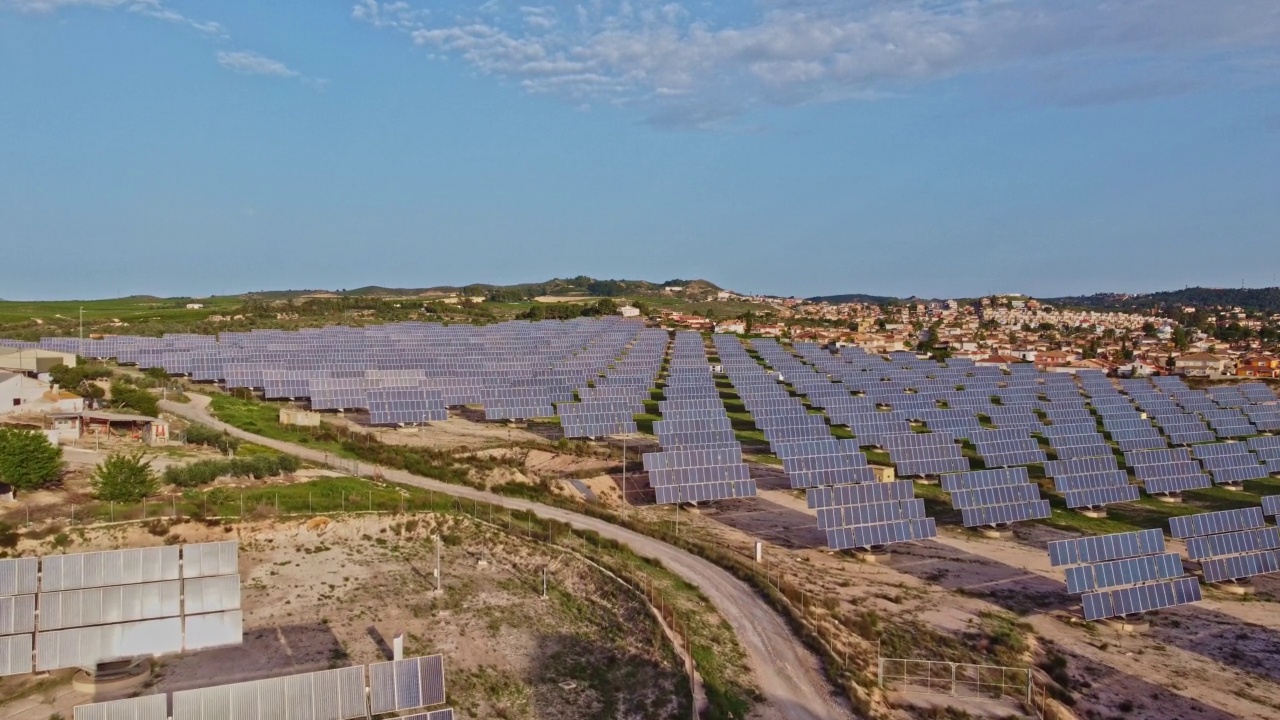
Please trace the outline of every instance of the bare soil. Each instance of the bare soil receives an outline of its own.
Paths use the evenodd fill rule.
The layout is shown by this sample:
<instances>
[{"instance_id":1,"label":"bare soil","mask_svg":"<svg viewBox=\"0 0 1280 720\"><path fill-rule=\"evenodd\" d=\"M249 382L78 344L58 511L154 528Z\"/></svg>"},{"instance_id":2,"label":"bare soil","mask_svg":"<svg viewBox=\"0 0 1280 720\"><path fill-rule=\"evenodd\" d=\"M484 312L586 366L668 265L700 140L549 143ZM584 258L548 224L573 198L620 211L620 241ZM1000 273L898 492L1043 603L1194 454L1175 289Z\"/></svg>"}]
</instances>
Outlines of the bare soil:
<instances>
[{"instance_id":1,"label":"bare soil","mask_svg":"<svg viewBox=\"0 0 1280 720\"><path fill-rule=\"evenodd\" d=\"M812 598L810 612L836 646L848 648L848 663L873 675L878 640L886 657L943 659L949 650L945 637L974 639L991 613L1008 613L1031 625L1040 652L1027 652L1023 667L1054 654L1063 657L1077 715L1088 718L1137 717L1191 720L1274 719L1280 714L1280 577L1256 578L1257 593L1246 600L1206 587L1204 602L1151 614L1151 630L1144 634L1123 633L1081 619L1078 598L1067 594L1061 570L1050 566L1045 543L1072 535L1038 525L1017 526L1015 538L997 541L952 528L942 528L937 540L895 546L875 564L862 563L847 554L828 551L813 514L797 492L765 489L755 498L724 502L683 515L688 531L749 554L754 540L765 540L767 570ZM860 628L836 621L852 617L870 624ZM1183 550L1171 542L1170 551Z\"/></svg>"},{"instance_id":2,"label":"bare soil","mask_svg":"<svg viewBox=\"0 0 1280 720\"><path fill-rule=\"evenodd\" d=\"M239 538L245 633L244 646L161 659L145 692L168 692L385 660L395 635L405 632L407 654L444 653L449 697L460 718L563 719L687 717L687 691L681 667L642 600L582 561L499 533L462 518L425 515L402 519L366 517L332 521L323 517L296 523L257 522L233 527L186 523L154 531L135 526L88 533L66 550L77 551ZM0 720L44 720L56 713L71 718L73 705L112 697L91 698L70 689L70 670L41 679L30 676L0 680ZM436 536L441 538L441 592L435 593ZM24 541L20 553L50 552L49 543ZM542 597L542 569L549 578L547 598Z\"/></svg>"}]
</instances>

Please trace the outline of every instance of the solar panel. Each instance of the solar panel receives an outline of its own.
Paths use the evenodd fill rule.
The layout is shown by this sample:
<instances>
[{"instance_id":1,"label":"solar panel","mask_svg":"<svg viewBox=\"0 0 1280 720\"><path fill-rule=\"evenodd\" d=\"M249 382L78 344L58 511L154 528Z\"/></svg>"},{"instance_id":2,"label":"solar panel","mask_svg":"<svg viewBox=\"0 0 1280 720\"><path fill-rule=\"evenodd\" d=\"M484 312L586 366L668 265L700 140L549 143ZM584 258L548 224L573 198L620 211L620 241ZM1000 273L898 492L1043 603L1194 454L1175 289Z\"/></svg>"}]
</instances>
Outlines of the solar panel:
<instances>
[{"instance_id":1,"label":"solar panel","mask_svg":"<svg viewBox=\"0 0 1280 720\"><path fill-rule=\"evenodd\" d=\"M1265 496L1261 498L1261 505L1263 509L1264 515L1271 516L1275 516L1280 515L1280 495L1273 495L1269 496Z\"/></svg>"},{"instance_id":2,"label":"solar panel","mask_svg":"<svg viewBox=\"0 0 1280 720\"><path fill-rule=\"evenodd\" d=\"M1280 528L1273 526L1264 527L1187 538L1188 558L1198 561L1211 558L1263 550L1274 550L1280 548Z\"/></svg>"},{"instance_id":3,"label":"solar panel","mask_svg":"<svg viewBox=\"0 0 1280 720\"><path fill-rule=\"evenodd\" d=\"M1261 507L1248 507L1238 509L1201 513L1195 515L1171 517L1169 521L1172 534L1174 538L1184 538L1263 527L1264 520Z\"/></svg>"},{"instance_id":4,"label":"solar panel","mask_svg":"<svg viewBox=\"0 0 1280 720\"><path fill-rule=\"evenodd\" d=\"M167 695L159 694L76 706L74 710L74 720L168 720Z\"/></svg>"},{"instance_id":5,"label":"solar panel","mask_svg":"<svg viewBox=\"0 0 1280 720\"><path fill-rule=\"evenodd\" d=\"M0 636L0 677L28 674L32 672L33 666L32 656L33 646L33 636L29 634L21 634L17 635Z\"/></svg>"},{"instance_id":6,"label":"solar panel","mask_svg":"<svg viewBox=\"0 0 1280 720\"><path fill-rule=\"evenodd\" d=\"M1094 508L1116 503L1127 502L1134 502L1139 500L1139 491L1138 487L1127 484L1063 491L1067 507L1075 509L1080 508Z\"/></svg>"},{"instance_id":7,"label":"solar panel","mask_svg":"<svg viewBox=\"0 0 1280 720\"><path fill-rule=\"evenodd\" d=\"M42 557L41 590L45 592L179 579L179 550L178 546L161 546L155 547Z\"/></svg>"},{"instance_id":8,"label":"solar panel","mask_svg":"<svg viewBox=\"0 0 1280 720\"><path fill-rule=\"evenodd\" d=\"M1068 592L1074 594L1103 590L1157 580L1171 579L1185 575L1180 556L1176 553L1164 553L1077 566L1065 568Z\"/></svg>"},{"instance_id":9,"label":"solar panel","mask_svg":"<svg viewBox=\"0 0 1280 720\"><path fill-rule=\"evenodd\" d=\"M25 595L37 593L38 587L39 561L36 557L22 558L0 559L0 597L16 595Z\"/></svg>"},{"instance_id":10,"label":"solar panel","mask_svg":"<svg viewBox=\"0 0 1280 720\"><path fill-rule=\"evenodd\" d=\"M18 595L16 596L0 596L0 636L34 632L36 628L35 620L36 604L36 595Z\"/></svg>"},{"instance_id":11,"label":"solar panel","mask_svg":"<svg viewBox=\"0 0 1280 720\"><path fill-rule=\"evenodd\" d=\"M1178 578L1171 580L1132 587L1086 594L1082 598L1085 619L1090 621L1135 614L1196 602L1202 599L1199 583L1195 578Z\"/></svg>"},{"instance_id":12,"label":"solar panel","mask_svg":"<svg viewBox=\"0 0 1280 720\"><path fill-rule=\"evenodd\" d=\"M170 617L126 623L73 628L40 632L36 634L36 670L41 671L80 667L92 667L107 661L181 652L183 648L182 618Z\"/></svg>"},{"instance_id":13,"label":"solar panel","mask_svg":"<svg viewBox=\"0 0 1280 720\"><path fill-rule=\"evenodd\" d=\"M348 720L369 716L365 701L364 667L356 666L177 692L173 693L173 720L270 720L300 718L304 720Z\"/></svg>"},{"instance_id":14,"label":"solar panel","mask_svg":"<svg viewBox=\"0 0 1280 720\"><path fill-rule=\"evenodd\" d=\"M370 712L375 714L415 709L443 703L445 698L443 655L435 655L395 661L371 664L369 668L370 691L369 696Z\"/></svg>"},{"instance_id":15,"label":"solar panel","mask_svg":"<svg viewBox=\"0 0 1280 720\"><path fill-rule=\"evenodd\" d=\"M1164 534L1158 529L1145 530L1099 536L1052 541L1047 544L1052 566L1056 566L1086 563L1106 562L1119 559L1165 552Z\"/></svg>"},{"instance_id":16,"label":"solar panel","mask_svg":"<svg viewBox=\"0 0 1280 720\"><path fill-rule=\"evenodd\" d=\"M57 592L42 592L39 597L40 613L40 629L55 630L91 625L102 625L177 616L181 613L181 582L173 581L88 588Z\"/></svg>"},{"instance_id":17,"label":"solar panel","mask_svg":"<svg viewBox=\"0 0 1280 720\"><path fill-rule=\"evenodd\" d=\"M1048 500L981 507L962 510L962 520L965 527L993 526L1037 519L1048 519L1051 515L1051 509Z\"/></svg>"}]
</instances>

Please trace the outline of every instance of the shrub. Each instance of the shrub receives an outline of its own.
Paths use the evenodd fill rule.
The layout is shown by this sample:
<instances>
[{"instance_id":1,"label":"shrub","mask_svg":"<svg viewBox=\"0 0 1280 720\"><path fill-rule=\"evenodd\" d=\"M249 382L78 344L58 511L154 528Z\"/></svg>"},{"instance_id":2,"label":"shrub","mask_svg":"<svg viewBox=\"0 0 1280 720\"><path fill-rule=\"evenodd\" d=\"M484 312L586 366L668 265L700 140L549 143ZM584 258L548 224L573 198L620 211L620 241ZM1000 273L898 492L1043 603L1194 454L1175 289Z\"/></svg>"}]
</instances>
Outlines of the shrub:
<instances>
[{"instance_id":1,"label":"shrub","mask_svg":"<svg viewBox=\"0 0 1280 720\"><path fill-rule=\"evenodd\" d=\"M194 424L186 430L186 443L215 448L225 453L235 451L240 447L241 441L237 438L204 425Z\"/></svg>"},{"instance_id":2,"label":"shrub","mask_svg":"<svg viewBox=\"0 0 1280 720\"><path fill-rule=\"evenodd\" d=\"M142 453L129 454L113 453L99 465L91 477L91 483L99 500L130 503L140 501L147 496L155 493L158 488L158 481L149 461L144 459Z\"/></svg>"},{"instance_id":3,"label":"shrub","mask_svg":"<svg viewBox=\"0 0 1280 720\"><path fill-rule=\"evenodd\" d=\"M19 428L0 428L0 481L22 490L38 488L59 479L62 469L62 450L51 442L40 432Z\"/></svg>"}]
</instances>

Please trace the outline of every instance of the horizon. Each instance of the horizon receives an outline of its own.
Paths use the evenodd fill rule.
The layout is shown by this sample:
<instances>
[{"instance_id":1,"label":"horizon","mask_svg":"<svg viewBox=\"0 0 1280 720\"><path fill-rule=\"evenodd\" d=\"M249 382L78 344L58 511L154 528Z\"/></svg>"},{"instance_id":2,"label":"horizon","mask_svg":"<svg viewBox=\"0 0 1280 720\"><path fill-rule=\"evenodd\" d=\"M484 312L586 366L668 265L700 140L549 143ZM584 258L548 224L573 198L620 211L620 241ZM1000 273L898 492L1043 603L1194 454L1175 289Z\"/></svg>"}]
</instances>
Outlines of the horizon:
<instances>
[{"instance_id":1,"label":"horizon","mask_svg":"<svg viewBox=\"0 0 1280 720\"><path fill-rule=\"evenodd\" d=\"M25 303L58 303L97 302L138 298L151 298L157 300L206 300L222 298L236 298L269 293L347 293L367 289L415 291L419 292L450 288L461 289L472 286L508 287L519 285L538 285L557 279L577 277L562 275L545 280L516 282L504 285L488 282L482 282L415 287L396 287L377 284L328 288L293 288L259 289L240 292L218 292L202 295L185 294L175 295L159 295L143 292L101 297L57 298L20 298L0 296L0 302ZM1139 293L1118 290L1055 296L1039 295L1030 293L1000 291L978 295L924 295L920 294L886 295L854 291L818 295L802 294L778 294L746 291L727 286L713 279L688 277L687 282L707 282L723 290L746 296L763 296L799 300L856 295L887 298L893 300L922 300L929 301L977 299L987 297L1023 297L1040 300L1051 300L1111 295L1134 297L1196 289L1208 291L1257 291L1280 290L1280 286L1245 287L1240 288L1202 286L1198 285ZM657 286L669 281L661 281L613 278L591 278L604 281L644 282Z\"/></svg>"},{"instance_id":2,"label":"horizon","mask_svg":"<svg viewBox=\"0 0 1280 720\"><path fill-rule=\"evenodd\" d=\"M1012 287L1045 298L1201 286L1275 286L1280 265L1280 92L1280 17L1262 0L1163 0L1155 4L951 2L903 4L765 0L734 7L606 0L579 8L568 4L360 2L229 6L202 0L0 0L0 62L8 100L0 109L0 230L8 273L0 295L20 297L204 296L266 287L433 286L472 276L500 285L559 275L719 278L724 285L772 295L984 296Z\"/></svg>"}]
</instances>

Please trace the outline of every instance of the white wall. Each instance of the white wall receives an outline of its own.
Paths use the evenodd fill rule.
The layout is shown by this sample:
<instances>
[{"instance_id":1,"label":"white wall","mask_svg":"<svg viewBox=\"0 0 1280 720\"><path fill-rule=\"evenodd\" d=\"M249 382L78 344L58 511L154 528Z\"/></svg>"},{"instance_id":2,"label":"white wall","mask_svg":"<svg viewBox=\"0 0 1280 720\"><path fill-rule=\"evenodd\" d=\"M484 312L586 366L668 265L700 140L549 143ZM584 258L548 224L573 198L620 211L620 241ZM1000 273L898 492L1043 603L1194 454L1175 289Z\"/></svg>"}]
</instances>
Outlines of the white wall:
<instances>
[{"instance_id":1,"label":"white wall","mask_svg":"<svg viewBox=\"0 0 1280 720\"><path fill-rule=\"evenodd\" d=\"M14 376L0 383L0 414L10 413L23 410L26 404L42 402L44 393L49 389L44 383L22 376Z\"/></svg>"}]
</instances>

